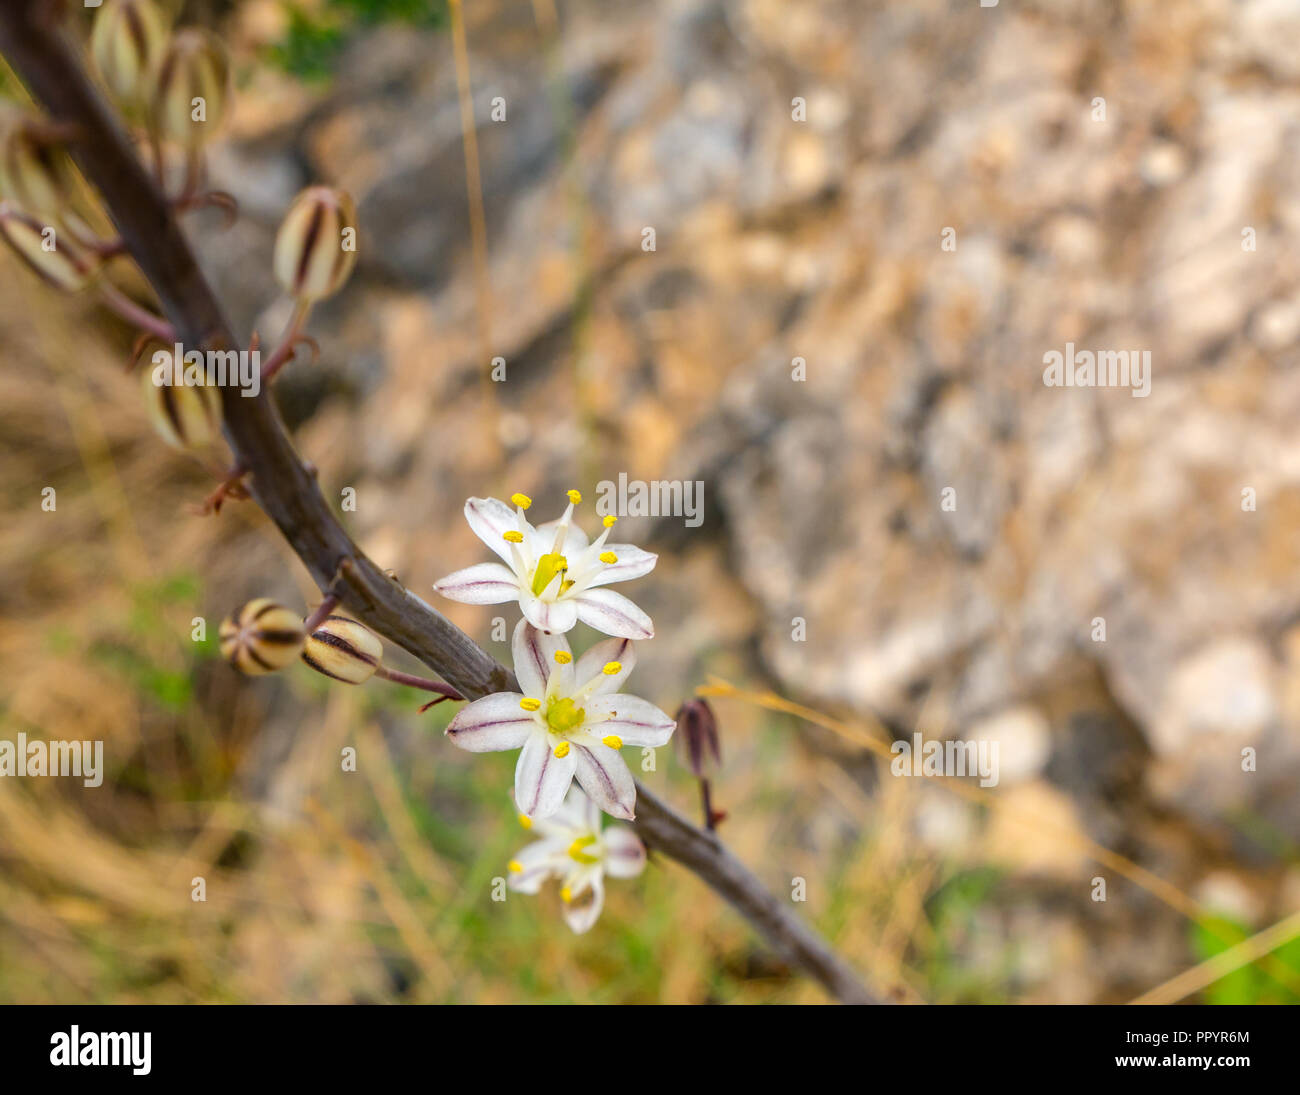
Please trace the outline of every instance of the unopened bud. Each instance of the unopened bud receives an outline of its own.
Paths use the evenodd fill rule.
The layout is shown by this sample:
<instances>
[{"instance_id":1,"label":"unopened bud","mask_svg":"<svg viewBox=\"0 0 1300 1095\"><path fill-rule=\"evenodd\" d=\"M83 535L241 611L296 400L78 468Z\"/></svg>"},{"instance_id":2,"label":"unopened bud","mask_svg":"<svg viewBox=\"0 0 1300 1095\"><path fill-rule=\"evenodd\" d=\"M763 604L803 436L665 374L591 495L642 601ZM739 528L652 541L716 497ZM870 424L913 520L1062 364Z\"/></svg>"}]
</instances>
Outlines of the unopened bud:
<instances>
[{"instance_id":1,"label":"unopened bud","mask_svg":"<svg viewBox=\"0 0 1300 1095\"><path fill-rule=\"evenodd\" d=\"M211 385L193 385L172 382L169 365L146 370L142 373L144 396L151 421L158 434L171 446L180 449L202 449L214 441L220 428L221 412L219 391ZM157 374L165 369L167 373L160 384Z\"/></svg>"},{"instance_id":2,"label":"unopened bud","mask_svg":"<svg viewBox=\"0 0 1300 1095\"><path fill-rule=\"evenodd\" d=\"M40 218L54 219L68 210L75 187L75 176L65 146L48 121L19 109L7 108L0 117L0 192L27 213Z\"/></svg>"},{"instance_id":3,"label":"unopened bud","mask_svg":"<svg viewBox=\"0 0 1300 1095\"><path fill-rule=\"evenodd\" d=\"M70 240L65 232L61 237L54 226L45 224L5 203L0 203L0 234L13 249L38 275L57 288L70 292L80 291L88 285L98 271L99 259Z\"/></svg>"},{"instance_id":4,"label":"unopened bud","mask_svg":"<svg viewBox=\"0 0 1300 1095\"><path fill-rule=\"evenodd\" d=\"M225 49L219 39L204 30L186 29L174 35L160 61L152 94L152 119L159 135L192 150L198 149L215 134L227 108L229 93L229 67Z\"/></svg>"},{"instance_id":5,"label":"unopened bud","mask_svg":"<svg viewBox=\"0 0 1300 1095\"><path fill-rule=\"evenodd\" d=\"M321 185L304 189L295 199L279 229L275 244L273 265L276 278L285 290L300 301L314 301L330 296L341 288L350 275L356 260L356 224L354 203L346 192Z\"/></svg>"},{"instance_id":6,"label":"unopened bud","mask_svg":"<svg viewBox=\"0 0 1300 1095\"><path fill-rule=\"evenodd\" d=\"M153 0L109 0L100 10L95 20L91 38L91 54L98 72L112 93L125 103L137 103L147 96L149 79L161 56L167 40L168 23Z\"/></svg>"},{"instance_id":7,"label":"unopened bud","mask_svg":"<svg viewBox=\"0 0 1300 1095\"><path fill-rule=\"evenodd\" d=\"M685 702L676 713L677 731L675 735L681 759L697 778L703 779L711 775L721 764L720 747L716 719L709 704L702 698L694 698Z\"/></svg>"},{"instance_id":8,"label":"unopened bud","mask_svg":"<svg viewBox=\"0 0 1300 1095\"><path fill-rule=\"evenodd\" d=\"M351 684L361 684L370 678L379 666L382 658L382 644L374 634L355 621L345 617L332 615L326 618L307 639L301 658L315 670L335 680Z\"/></svg>"},{"instance_id":9,"label":"unopened bud","mask_svg":"<svg viewBox=\"0 0 1300 1095\"><path fill-rule=\"evenodd\" d=\"M301 618L286 607L266 598L259 598L249 602L235 615L224 620L220 627L220 647L222 656L236 668L248 675L263 675L282 669L296 659L304 643L305 634Z\"/></svg>"}]
</instances>

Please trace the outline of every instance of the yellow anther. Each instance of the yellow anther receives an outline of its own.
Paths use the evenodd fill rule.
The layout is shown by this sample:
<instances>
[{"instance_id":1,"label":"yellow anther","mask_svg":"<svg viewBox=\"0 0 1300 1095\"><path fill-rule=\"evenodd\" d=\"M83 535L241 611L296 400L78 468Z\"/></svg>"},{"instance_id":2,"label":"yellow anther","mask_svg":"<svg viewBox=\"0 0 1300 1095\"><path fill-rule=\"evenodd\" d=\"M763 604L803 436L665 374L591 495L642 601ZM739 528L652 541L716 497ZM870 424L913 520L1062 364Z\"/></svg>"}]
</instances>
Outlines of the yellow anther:
<instances>
[{"instance_id":1,"label":"yellow anther","mask_svg":"<svg viewBox=\"0 0 1300 1095\"><path fill-rule=\"evenodd\" d=\"M523 829L529 830L533 827L533 822L531 818L523 814L519 814L518 819L519 823Z\"/></svg>"},{"instance_id":2,"label":"yellow anther","mask_svg":"<svg viewBox=\"0 0 1300 1095\"><path fill-rule=\"evenodd\" d=\"M555 747L554 754L557 758L564 758L570 753L570 742L564 741Z\"/></svg>"},{"instance_id":3,"label":"yellow anther","mask_svg":"<svg viewBox=\"0 0 1300 1095\"><path fill-rule=\"evenodd\" d=\"M603 744L613 749L621 749L623 744L622 739L616 735L606 735L602 740Z\"/></svg>"},{"instance_id":4,"label":"yellow anther","mask_svg":"<svg viewBox=\"0 0 1300 1095\"><path fill-rule=\"evenodd\" d=\"M561 889L560 894L562 900L566 903L570 903L573 897L571 889L566 886Z\"/></svg>"},{"instance_id":5,"label":"yellow anther","mask_svg":"<svg viewBox=\"0 0 1300 1095\"><path fill-rule=\"evenodd\" d=\"M557 650L554 655L554 658L557 663L562 665L572 663L572 656L569 652L562 650Z\"/></svg>"},{"instance_id":6,"label":"yellow anther","mask_svg":"<svg viewBox=\"0 0 1300 1095\"><path fill-rule=\"evenodd\" d=\"M523 870L523 866L518 860L511 860L508 865L509 870L514 873L521 873Z\"/></svg>"},{"instance_id":7,"label":"yellow anther","mask_svg":"<svg viewBox=\"0 0 1300 1095\"><path fill-rule=\"evenodd\" d=\"M537 699L529 697L521 698L520 706L524 711L533 712L539 710L541 706L541 701Z\"/></svg>"},{"instance_id":8,"label":"yellow anther","mask_svg":"<svg viewBox=\"0 0 1300 1095\"><path fill-rule=\"evenodd\" d=\"M610 676L618 674L623 668L620 662L614 661L605 664L602 671L604 674Z\"/></svg>"},{"instance_id":9,"label":"yellow anther","mask_svg":"<svg viewBox=\"0 0 1300 1095\"><path fill-rule=\"evenodd\" d=\"M503 539L514 544L519 544L523 542L524 538L523 533L517 530L509 530L503 533Z\"/></svg>"},{"instance_id":10,"label":"yellow anther","mask_svg":"<svg viewBox=\"0 0 1300 1095\"><path fill-rule=\"evenodd\" d=\"M578 490L574 489L566 492L570 502L576 505L582 502L582 496Z\"/></svg>"},{"instance_id":11,"label":"yellow anther","mask_svg":"<svg viewBox=\"0 0 1300 1095\"><path fill-rule=\"evenodd\" d=\"M528 496L521 493L516 493L511 496L511 502L521 509L526 510L532 505L532 499Z\"/></svg>"},{"instance_id":12,"label":"yellow anther","mask_svg":"<svg viewBox=\"0 0 1300 1095\"><path fill-rule=\"evenodd\" d=\"M611 528L618 520L617 516L612 515L608 515L603 518L603 524L605 528Z\"/></svg>"},{"instance_id":13,"label":"yellow anther","mask_svg":"<svg viewBox=\"0 0 1300 1095\"><path fill-rule=\"evenodd\" d=\"M617 554L612 551L605 551L600 554L599 560L607 564L615 564L618 560Z\"/></svg>"}]
</instances>

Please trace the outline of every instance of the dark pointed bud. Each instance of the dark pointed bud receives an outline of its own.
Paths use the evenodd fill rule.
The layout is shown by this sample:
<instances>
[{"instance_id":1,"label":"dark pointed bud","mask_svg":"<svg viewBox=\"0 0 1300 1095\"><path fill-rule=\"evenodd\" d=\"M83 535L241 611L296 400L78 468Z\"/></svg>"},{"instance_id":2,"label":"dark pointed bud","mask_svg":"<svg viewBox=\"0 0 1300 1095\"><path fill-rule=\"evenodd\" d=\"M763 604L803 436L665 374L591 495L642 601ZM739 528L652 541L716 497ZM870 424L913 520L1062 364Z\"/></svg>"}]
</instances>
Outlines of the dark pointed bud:
<instances>
[{"instance_id":1,"label":"dark pointed bud","mask_svg":"<svg viewBox=\"0 0 1300 1095\"><path fill-rule=\"evenodd\" d=\"M676 713L677 730L675 736L682 761L698 779L708 778L721 764L720 746L716 719L709 704L702 698L694 698L685 702Z\"/></svg>"},{"instance_id":2,"label":"dark pointed bud","mask_svg":"<svg viewBox=\"0 0 1300 1095\"><path fill-rule=\"evenodd\" d=\"M48 121L18 109L8 108L0 116L0 192L25 212L38 218L55 220L69 209L75 186L75 175L63 141Z\"/></svg>"},{"instance_id":3,"label":"dark pointed bud","mask_svg":"<svg viewBox=\"0 0 1300 1095\"><path fill-rule=\"evenodd\" d=\"M382 656L382 644L374 634L357 622L346 617L331 615L324 620L308 638L301 658L312 668L326 676L343 683L360 684L369 679L380 665Z\"/></svg>"},{"instance_id":4,"label":"dark pointed bud","mask_svg":"<svg viewBox=\"0 0 1300 1095\"><path fill-rule=\"evenodd\" d=\"M189 450L205 448L214 441L220 429L221 407L218 389L209 385L188 385L173 376L172 351L159 351L154 358L155 364L142 372L144 397L151 421L157 433L172 447Z\"/></svg>"},{"instance_id":5,"label":"dark pointed bud","mask_svg":"<svg viewBox=\"0 0 1300 1095\"><path fill-rule=\"evenodd\" d=\"M279 229L275 244L273 265L276 279L287 292L300 301L313 301L325 298L338 291L350 276L357 257L355 207L349 195L343 191L323 186L312 186L298 194Z\"/></svg>"},{"instance_id":6,"label":"dark pointed bud","mask_svg":"<svg viewBox=\"0 0 1300 1095\"><path fill-rule=\"evenodd\" d=\"M266 598L259 598L247 603L233 616L226 619L219 628L221 655L236 668L247 675L264 675L284 668L297 658L306 638L301 618L286 607Z\"/></svg>"},{"instance_id":7,"label":"dark pointed bud","mask_svg":"<svg viewBox=\"0 0 1300 1095\"><path fill-rule=\"evenodd\" d=\"M168 22L154 0L110 0L100 8L93 26L90 47L95 66L110 91L124 103L137 103L147 97L150 79L166 46Z\"/></svg>"},{"instance_id":8,"label":"dark pointed bud","mask_svg":"<svg viewBox=\"0 0 1300 1095\"><path fill-rule=\"evenodd\" d=\"M216 37L203 30L187 29L174 34L158 64L152 95L152 120L158 134L190 150L196 150L215 135L226 112L229 99L229 66L224 46Z\"/></svg>"},{"instance_id":9,"label":"dark pointed bud","mask_svg":"<svg viewBox=\"0 0 1300 1095\"><path fill-rule=\"evenodd\" d=\"M78 246L68 235L5 203L0 203L0 234L26 264L51 285L68 292L77 292L87 287L98 271L100 264L98 257Z\"/></svg>"}]
</instances>

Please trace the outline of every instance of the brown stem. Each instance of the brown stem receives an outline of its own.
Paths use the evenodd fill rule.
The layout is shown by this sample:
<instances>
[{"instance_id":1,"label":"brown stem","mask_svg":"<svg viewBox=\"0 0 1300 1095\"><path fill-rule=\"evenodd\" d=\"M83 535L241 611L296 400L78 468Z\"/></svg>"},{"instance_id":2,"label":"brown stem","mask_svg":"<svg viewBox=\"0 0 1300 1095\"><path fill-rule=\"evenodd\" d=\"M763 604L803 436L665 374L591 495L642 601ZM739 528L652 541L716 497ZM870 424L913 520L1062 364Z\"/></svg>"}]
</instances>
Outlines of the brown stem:
<instances>
[{"instance_id":1,"label":"brown stem","mask_svg":"<svg viewBox=\"0 0 1300 1095\"><path fill-rule=\"evenodd\" d=\"M148 334L170 343L176 338L176 331L167 321L135 303L109 282L101 280L98 290L103 303L127 322Z\"/></svg>"},{"instance_id":2,"label":"brown stem","mask_svg":"<svg viewBox=\"0 0 1300 1095\"><path fill-rule=\"evenodd\" d=\"M156 181L145 171L119 121L94 90L73 47L57 24L55 7L39 0L7 0L0 4L0 50L54 120L79 125L70 147L85 176L97 188L106 208L184 343L224 351L239 346ZM514 676L423 600L407 591L361 552L337 522L311 474L294 451L274 403L264 389L258 398L244 398L234 386L223 389L225 432L238 460L254 471L250 490L323 589L333 589L358 620L411 653L468 698L518 689ZM638 786L635 828L646 844L694 872L742 914L791 963L819 981L837 1000L856 1003L877 1003L852 969L792 911L789 900L776 897L710 833L690 825L643 786Z\"/></svg>"},{"instance_id":3,"label":"brown stem","mask_svg":"<svg viewBox=\"0 0 1300 1095\"><path fill-rule=\"evenodd\" d=\"M440 699L426 705L422 710L446 700L462 701L466 698L449 685L385 667L381 664L375 671L376 677L411 687L438 694Z\"/></svg>"}]
</instances>

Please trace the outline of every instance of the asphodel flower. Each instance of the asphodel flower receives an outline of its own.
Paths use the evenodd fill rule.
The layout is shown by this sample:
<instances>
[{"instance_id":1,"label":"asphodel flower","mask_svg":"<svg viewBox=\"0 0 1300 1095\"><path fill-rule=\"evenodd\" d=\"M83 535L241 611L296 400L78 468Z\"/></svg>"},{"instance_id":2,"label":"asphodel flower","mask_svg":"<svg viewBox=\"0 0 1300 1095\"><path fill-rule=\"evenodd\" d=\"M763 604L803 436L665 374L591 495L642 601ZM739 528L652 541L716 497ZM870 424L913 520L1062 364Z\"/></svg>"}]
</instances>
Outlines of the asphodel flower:
<instances>
[{"instance_id":1,"label":"asphodel flower","mask_svg":"<svg viewBox=\"0 0 1300 1095\"><path fill-rule=\"evenodd\" d=\"M221 402L218 390L210 385L192 385L180 383L156 383L152 370L145 370L142 374L143 393L150 419L157 433L172 447L189 450L201 449L211 444L219 434L221 419Z\"/></svg>"},{"instance_id":2,"label":"asphodel flower","mask_svg":"<svg viewBox=\"0 0 1300 1095\"><path fill-rule=\"evenodd\" d=\"M338 291L348 279L357 259L355 206L347 192L324 186L312 186L298 194L278 230L273 255L274 274L281 286L299 302L313 302L329 296Z\"/></svg>"},{"instance_id":3,"label":"asphodel flower","mask_svg":"<svg viewBox=\"0 0 1300 1095\"><path fill-rule=\"evenodd\" d=\"M229 97L229 64L224 46L218 38L204 30L188 28L174 34L158 63L151 93L152 122L159 135L193 152L214 137L227 110Z\"/></svg>"},{"instance_id":4,"label":"asphodel flower","mask_svg":"<svg viewBox=\"0 0 1300 1095\"><path fill-rule=\"evenodd\" d=\"M64 144L48 121L17 108L6 106L0 114L0 193L29 215L48 221L56 221L69 211L75 186L75 175Z\"/></svg>"},{"instance_id":5,"label":"asphodel flower","mask_svg":"<svg viewBox=\"0 0 1300 1095\"><path fill-rule=\"evenodd\" d=\"M535 895L546 880L553 878L560 880L564 920L575 933L587 932L598 918L604 904L604 877L629 878L639 875L646 865L646 851L640 840L626 826L616 825L603 828L600 809L578 789L573 787L558 810L548 819L533 819L520 814L522 826L540 838L520 851L508 865L507 886L518 892Z\"/></svg>"},{"instance_id":6,"label":"asphodel flower","mask_svg":"<svg viewBox=\"0 0 1300 1095\"><path fill-rule=\"evenodd\" d=\"M522 813L532 818L545 818L558 811L574 779L602 810L624 820L633 818L636 792L634 778L619 751L625 746L658 747L670 740L675 724L667 714L646 700L617 692L635 664L633 644L627 639L609 639L596 644L575 661L564 635L543 632L521 619L512 638L515 674L523 691L495 693L466 705L452 719L445 733L454 744L471 752L520 750L515 776L515 800Z\"/></svg>"},{"instance_id":7,"label":"asphodel flower","mask_svg":"<svg viewBox=\"0 0 1300 1095\"><path fill-rule=\"evenodd\" d=\"M263 675L282 669L296 660L306 637L302 619L289 609L267 598L259 598L247 603L235 614L222 622L219 633L221 656L244 674Z\"/></svg>"},{"instance_id":8,"label":"asphodel flower","mask_svg":"<svg viewBox=\"0 0 1300 1095\"><path fill-rule=\"evenodd\" d=\"M136 103L147 96L150 78L166 45L169 23L153 0L109 0L101 8L95 19L90 42L91 54L96 68L111 92L125 103Z\"/></svg>"},{"instance_id":9,"label":"asphodel flower","mask_svg":"<svg viewBox=\"0 0 1300 1095\"><path fill-rule=\"evenodd\" d=\"M606 543L616 517L604 517L605 528L594 543L573 521L574 505L582 500L575 489L562 517L534 528L524 514L532 503L526 495L513 494L514 510L501 500L472 498L465 505L465 516L471 528L505 563L482 563L454 573L433 584L434 591L452 600L473 604L499 604L517 600L525 619L542 631L568 632L579 620L604 633L618 637L641 640L654 637L651 618L625 596L602 587L643 576L653 570L658 556L628 543Z\"/></svg>"},{"instance_id":10,"label":"asphodel flower","mask_svg":"<svg viewBox=\"0 0 1300 1095\"><path fill-rule=\"evenodd\" d=\"M6 203L0 202L0 234L13 249L38 275L57 288L70 292L76 292L88 287L101 266L98 256L76 244L65 231L61 233L53 226L46 224Z\"/></svg>"}]
</instances>

